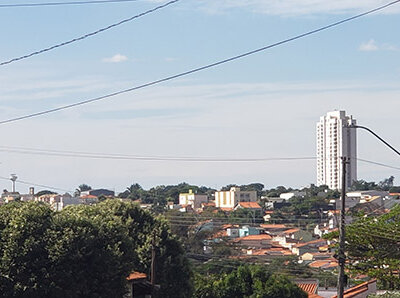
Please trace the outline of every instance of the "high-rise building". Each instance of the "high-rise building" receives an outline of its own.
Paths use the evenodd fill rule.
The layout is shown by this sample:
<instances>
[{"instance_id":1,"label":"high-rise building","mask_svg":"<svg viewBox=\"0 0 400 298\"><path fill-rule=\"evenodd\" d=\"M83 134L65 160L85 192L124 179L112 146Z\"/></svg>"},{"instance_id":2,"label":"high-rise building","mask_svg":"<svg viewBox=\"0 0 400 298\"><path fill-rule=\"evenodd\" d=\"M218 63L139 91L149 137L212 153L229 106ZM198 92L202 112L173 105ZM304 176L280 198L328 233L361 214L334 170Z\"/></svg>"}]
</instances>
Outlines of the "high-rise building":
<instances>
[{"instance_id":1,"label":"high-rise building","mask_svg":"<svg viewBox=\"0 0 400 298\"><path fill-rule=\"evenodd\" d=\"M328 112L326 116L322 116L317 124L317 186L326 185L331 189L341 189L342 181L342 174L341 157L345 157L349 158L349 163L346 167L346 188L352 185L353 181L357 180L357 159L356 136L356 129L349 128L350 125L355 125L357 121L350 116L346 116L344 111Z\"/></svg>"}]
</instances>

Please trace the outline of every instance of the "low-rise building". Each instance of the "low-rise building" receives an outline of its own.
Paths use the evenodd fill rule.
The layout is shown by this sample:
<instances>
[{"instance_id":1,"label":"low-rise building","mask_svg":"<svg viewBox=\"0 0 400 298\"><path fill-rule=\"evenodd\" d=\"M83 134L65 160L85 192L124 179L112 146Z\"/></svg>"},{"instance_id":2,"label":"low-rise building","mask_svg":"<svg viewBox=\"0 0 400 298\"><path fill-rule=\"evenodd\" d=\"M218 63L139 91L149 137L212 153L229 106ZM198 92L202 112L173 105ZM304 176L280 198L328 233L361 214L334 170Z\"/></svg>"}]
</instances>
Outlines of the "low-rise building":
<instances>
[{"instance_id":1,"label":"low-rise building","mask_svg":"<svg viewBox=\"0 0 400 298\"><path fill-rule=\"evenodd\" d=\"M207 203L208 201L208 196L203 194L196 194L190 189L188 193L180 193L179 196L179 204L182 205L191 205L193 209L200 209L202 205L202 203Z\"/></svg>"},{"instance_id":2,"label":"low-rise building","mask_svg":"<svg viewBox=\"0 0 400 298\"><path fill-rule=\"evenodd\" d=\"M219 191L215 192L215 203L217 208L228 208L232 209L236 207L236 205L240 202L256 202L257 200L257 195L256 191L241 191L239 187L231 187L229 191Z\"/></svg>"}]
</instances>

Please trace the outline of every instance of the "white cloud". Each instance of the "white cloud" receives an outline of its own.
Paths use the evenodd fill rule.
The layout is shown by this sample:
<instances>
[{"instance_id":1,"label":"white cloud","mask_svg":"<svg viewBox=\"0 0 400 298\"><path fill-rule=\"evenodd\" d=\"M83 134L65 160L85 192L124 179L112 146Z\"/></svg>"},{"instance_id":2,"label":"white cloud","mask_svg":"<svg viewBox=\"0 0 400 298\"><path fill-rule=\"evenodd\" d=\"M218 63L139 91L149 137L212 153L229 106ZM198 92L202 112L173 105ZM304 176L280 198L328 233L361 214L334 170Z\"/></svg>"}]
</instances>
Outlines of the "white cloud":
<instances>
[{"instance_id":1,"label":"white cloud","mask_svg":"<svg viewBox=\"0 0 400 298\"><path fill-rule=\"evenodd\" d=\"M104 58L103 61L104 62L112 63L116 63L123 62L128 60L128 57L124 55L118 54L117 54L113 56L108 58Z\"/></svg>"},{"instance_id":2,"label":"white cloud","mask_svg":"<svg viewBox=\"0 0 400 298\"><path fill-rule=\"evenodd\" d=\"M275 15L293 16L298 15L308 15L326 13L330 14L345 13L355 13L368 10L388 3L384 0L365 0L361 1L343 0L332 1L316 0L272 0L268 1L262 0L222 0L218 1L212 0L203 0L201 8L210 13L223 13L226 9L241 8L246 8L254 12ZM381 13L400 13L400 8L394 5L383 10Z\"/></svg>"},{"instance_id":3,"label":"white cloud","mask_svg":"<svg viewBox=\"0 0 400 298\"><path fill-rule=\"evenodd\" d=\"M376 43L374 39L371 39L367 42L365 42L360 45L359 50L362 51L375 51L380 50L391 51L395 51L400 50L395 46L390 44L384 43L385 44L380 44Z\"/></svg>"},{"instance_id":4,"label":"white cloud","mask_svg":"<svg viewBox=\"0 0 400 298\"><path fill-rule=\"evenodd\" d=\"M377 51L378 49L378 47L373 39L368 40L370 41L361 44L359 48L360 51Z\"/></svg>"}]
</instances>

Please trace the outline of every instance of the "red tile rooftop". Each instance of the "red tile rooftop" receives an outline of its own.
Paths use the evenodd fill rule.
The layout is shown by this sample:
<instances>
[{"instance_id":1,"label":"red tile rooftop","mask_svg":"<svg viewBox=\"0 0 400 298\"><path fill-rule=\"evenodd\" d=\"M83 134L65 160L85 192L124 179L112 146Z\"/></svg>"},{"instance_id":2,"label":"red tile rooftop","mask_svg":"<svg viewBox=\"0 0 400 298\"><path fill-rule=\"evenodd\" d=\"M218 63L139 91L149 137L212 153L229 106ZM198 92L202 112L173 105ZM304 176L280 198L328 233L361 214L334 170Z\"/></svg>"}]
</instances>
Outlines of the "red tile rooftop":
<instances>
[{"instance_id":1,"label":"red tile rooftop","mask_svg":"<svg viewBox=\"0 0 400 298\"><path fill-rule=\"evenodd\" d=\"M310 242L300 243L295 246L297 247L299 247L308 246L306 245L321 243L321 246L325 246L326 244L326 240L324 239L315 239L317 240L308 241Z\"/></svg>"},{"instance_id":2,"label":"red tile rooftop","mask_svg":"<svg viewBox=\"0 0 400 298\"><path fill-rule=\"evenodd\" d=\"M298 287L309 294L315 294L317 290L317 284L315 283L296 283Z\"/></svg>"},{"instance_id":3,"label":"red tile rooftop","mask_svg":"<svg viewBox=\"0 0 400 298\"><path fill-rule=\"evenodd\" d=\"M313 262L309 264L309 267L314 268L329 268L338 266L338 264L336 260L334 259L327 259L325 260L318 260Z\"/></svg>"},{"instance_id":4,"label":"red tile rooftop","mask_svg":"<svg viewBox=\"0 0 400 298\"><path fill-rule=\"evenodd\" d=\"M372 283L376 282L376 279L372 279L372 280L365 282L354 287L348 289L344 291L344 293L343 297L346 298L350 298L355 297L359 294L368 291L368 285ZM336 295L331 298L337 298L337 295Z\"/></svg>"},{"instance_id":5,"label":"red tile rooftop","mask_svg":"<svg viewBox=\"0 0 400 298\"><path fill-rule=\"evenodd\" d=\"M148 276L144 273L138 272L132 272L127 278L127 280L133 280L142 279L146 279L147 277Z\"/></svg>"},{"instance_id":6,"label":"red tile rooftop","mask_svg":"<svg viewBox=\"0 0 400 298\"><path fill-rule=\"evenodd\" d=\"M233 208L222 207L218 208L223 211L233 211Z\"/></svg>"},{"instance_id":7,"label":"red tile rooftop","mask_svg":"<svg viewBox=\"0 0 400 298\"><path fill-rule=\"evenodd\" d=\"M266 229L282 229L289 228L286 225L282 224L260 224L260 227Z\"/></svg>"},{"instance_id":8,"label":"red tile rooftop","mask_svg":"<svg viewBox=\"0 0 400 298\"><path fill-rule=\"evenodd\" d=\"M292 229L286 230L281 233L287 234L290 234L298 232L300 230L298 228L294 228Z\"/></svg>"},{"instance_id":9,"label":"red tile rooftop","mask_svg":"<svg viewBox=\"0 0 400 298\"><path fill-rule=\"evenodd\" d=\"M262 209L260 205L256 202L239 202L238 205L239 206L243 207L241 208L257 209Z\"/></svg>"},{"instance_id":10,"label":"red tile rooftop","mask_svg":"<svg viewBox=\"0 0 400 298\"><path fill-rule=\"evenodd\" d=\"M237 238L238 241L245 240L270 240L273 238L269 235L265 234L261 234L257 235L250 235L239 238Z\"/></svg>"},{"instance_id":11,"label":"red tile rooftop","mask_svg":"<svg viewBox=\"0 0 400 298\"><path fill-rule=\"evenodd\" d=\"M96 199L99 197L92 195L85 195L80 197L82 199Z\"/></svg>"}]
</instances>

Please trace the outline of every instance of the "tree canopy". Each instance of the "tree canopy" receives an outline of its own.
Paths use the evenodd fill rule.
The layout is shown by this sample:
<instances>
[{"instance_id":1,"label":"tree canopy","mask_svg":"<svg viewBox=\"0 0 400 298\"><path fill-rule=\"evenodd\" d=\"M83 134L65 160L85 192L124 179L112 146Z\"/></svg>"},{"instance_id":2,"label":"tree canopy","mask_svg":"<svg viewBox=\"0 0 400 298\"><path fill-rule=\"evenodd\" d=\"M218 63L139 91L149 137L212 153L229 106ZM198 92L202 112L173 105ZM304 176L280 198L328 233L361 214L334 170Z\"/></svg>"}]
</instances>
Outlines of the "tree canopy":
<instances>
[{"instance_id":1,"label":"tree canopy","mask_svg":"<svg viewBox=\"0 0 400 298\"><path fill-rule=\"evenodd\" d=\"M253 265L251 266L241 266L227 274L223 273L219 275L212 275L206 276L200 275L196 275L195 286L195 292L193 297L198 298L212 297L215 298L228 298L232 297L241 298L251 298L255 297L266 298L306 298L308 295L284 276L272 274L259 266Z\"/></svg>"},{"instance_id":2,"label":"tree canopy","mask_svg":"<svg viewBox=\"0 0 400 298\"><path fill-rule=\"evenodd\" d=\"M123 203L116 200L110 200L94 205L69 206L60 212L54 212L45 204L32 202L24 203L18 202L0 206L0 297L123 297L126 289L126 278L131 271L150 272L152 241L156 239L156 283L160 285L164 297L189 297L192 289L190 268L180 243L170 232L165 220L155 217L132 203ZM176 288L181 289L177 293Z\"/></svg>"},{"instance_id":3,"label":"tree canopy","mask_svg":"<svg viewBox=\"0 0 400 298\"><path fill-rule=\"evenodd\" d=\"M346 251L349 262L349 269L356 274L365 274L371 277L377 278L382 284L383 288L390 289L400 289L400 279L399 275L400 261L400 204L388 213L377 217L362 217L354 223L346 227ZM326 237L333 238L337 237L339 233L335 232Z\"/></svg>"}]
</instances>

